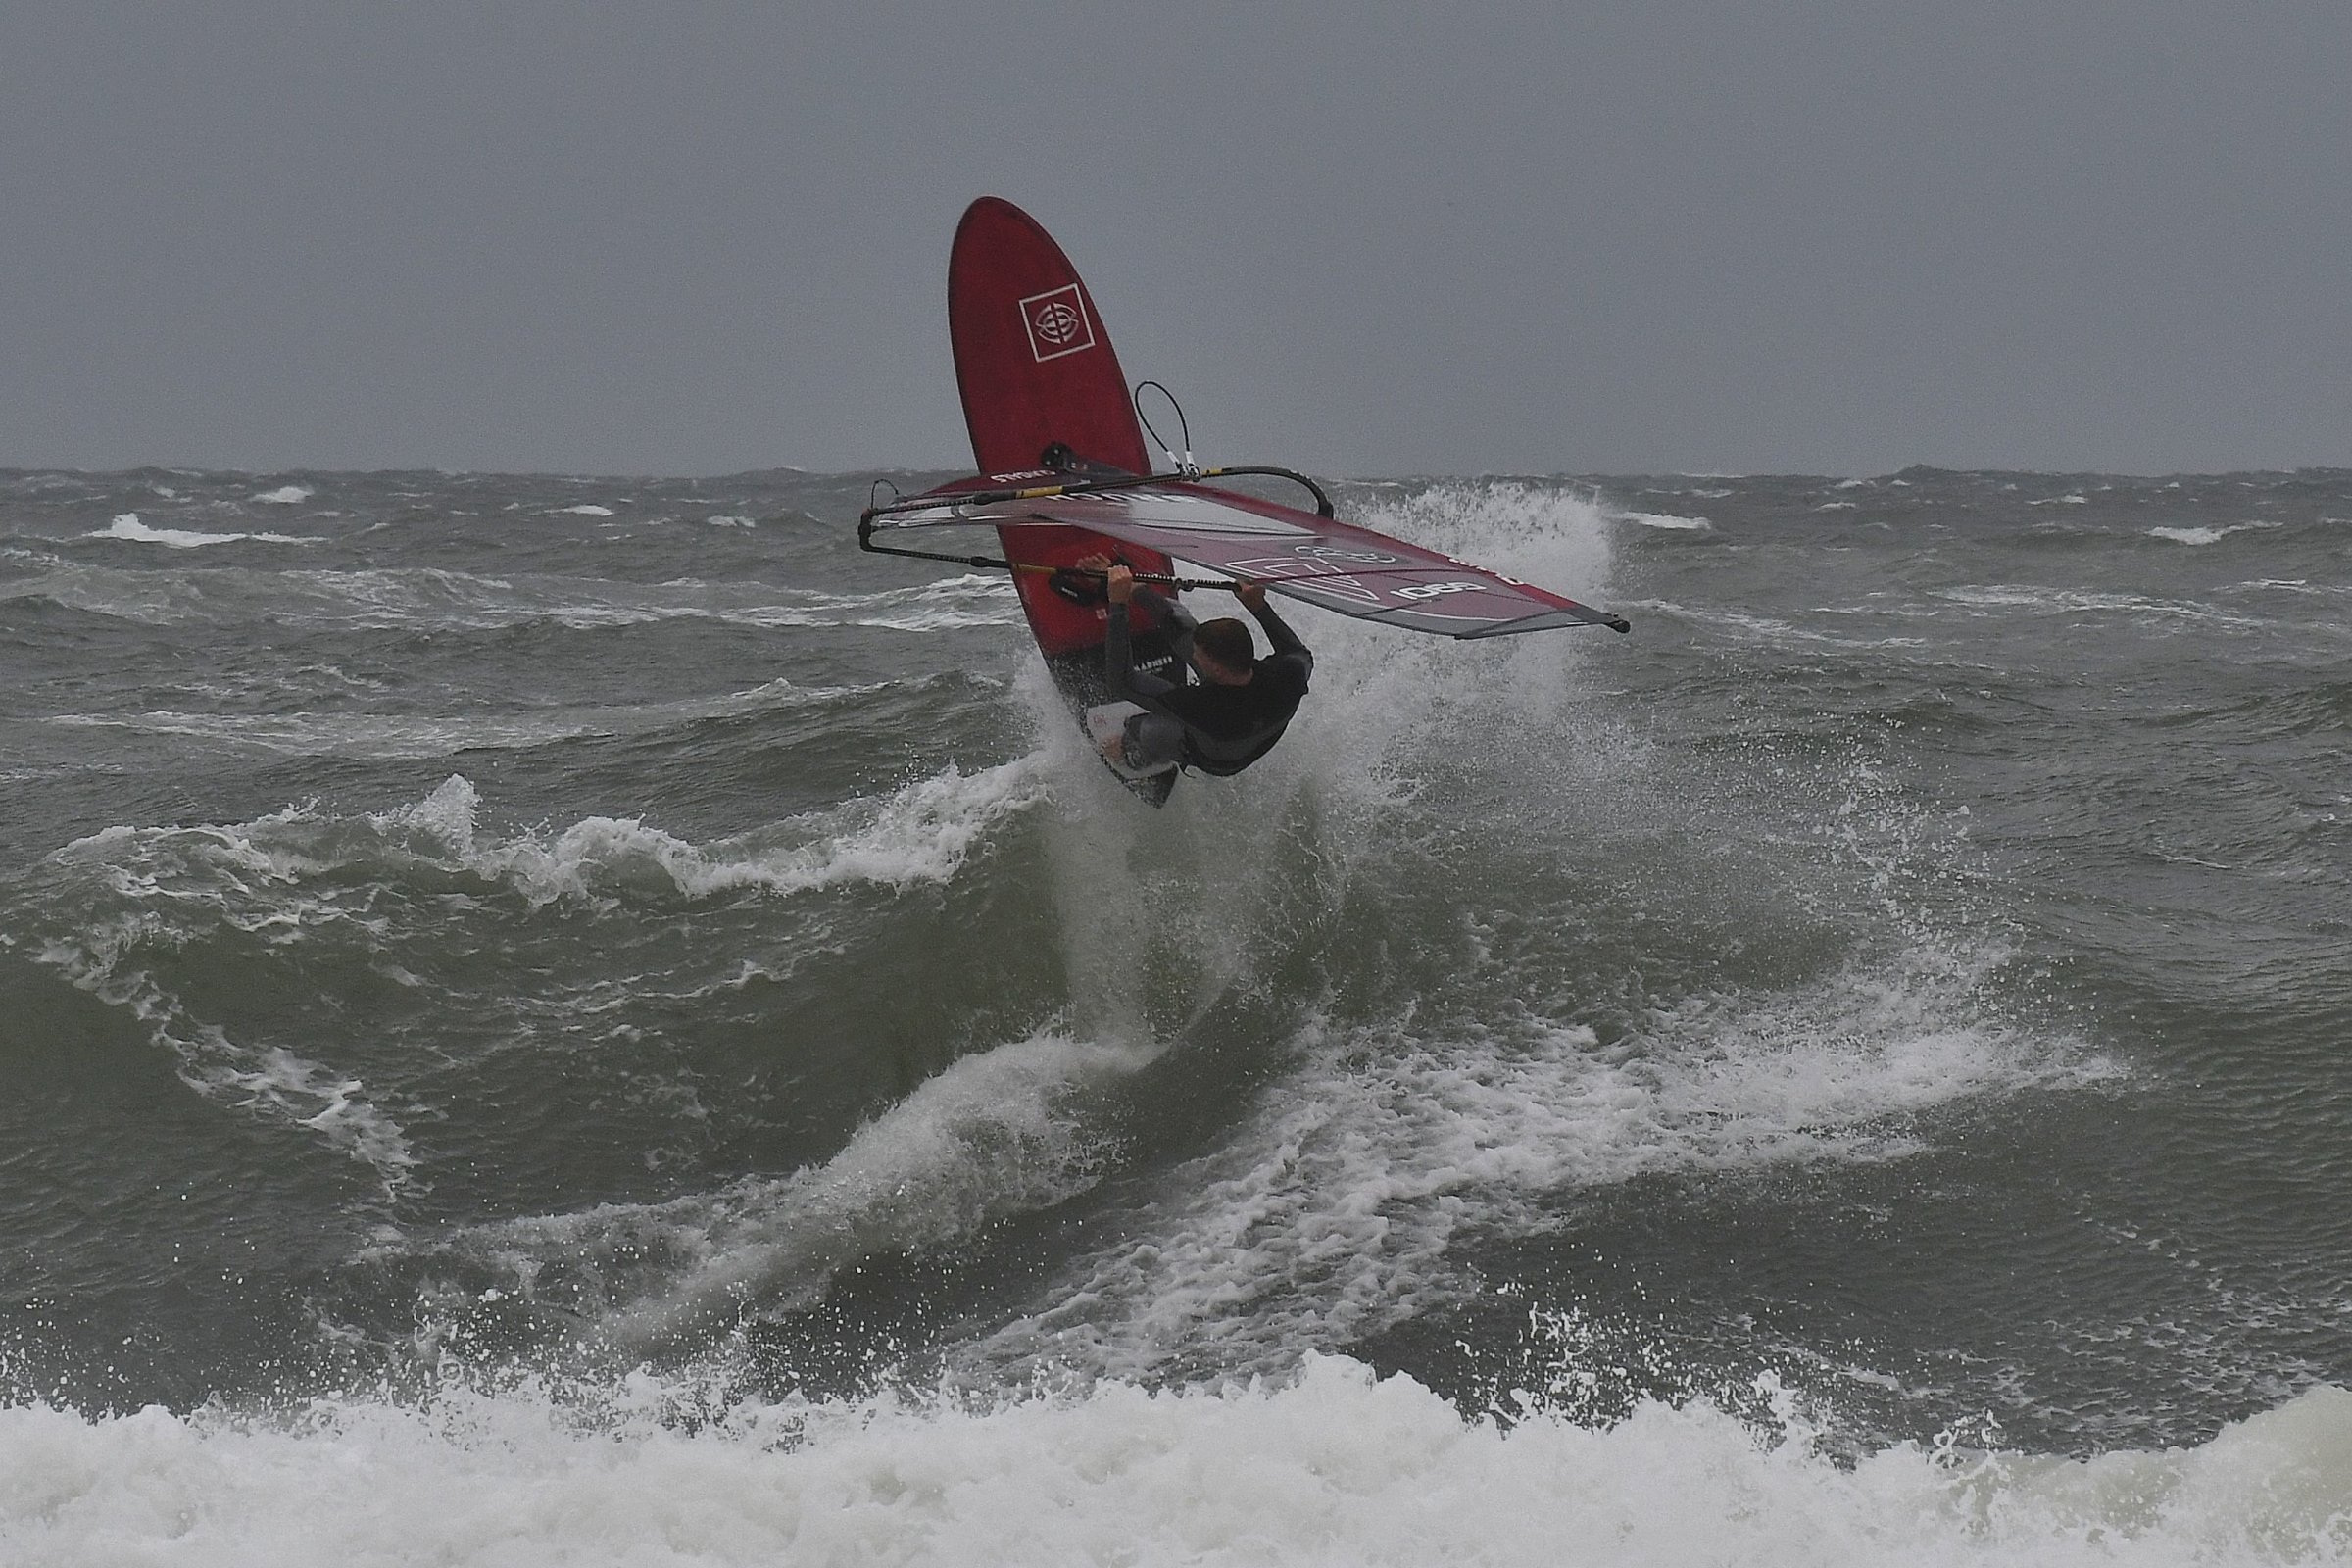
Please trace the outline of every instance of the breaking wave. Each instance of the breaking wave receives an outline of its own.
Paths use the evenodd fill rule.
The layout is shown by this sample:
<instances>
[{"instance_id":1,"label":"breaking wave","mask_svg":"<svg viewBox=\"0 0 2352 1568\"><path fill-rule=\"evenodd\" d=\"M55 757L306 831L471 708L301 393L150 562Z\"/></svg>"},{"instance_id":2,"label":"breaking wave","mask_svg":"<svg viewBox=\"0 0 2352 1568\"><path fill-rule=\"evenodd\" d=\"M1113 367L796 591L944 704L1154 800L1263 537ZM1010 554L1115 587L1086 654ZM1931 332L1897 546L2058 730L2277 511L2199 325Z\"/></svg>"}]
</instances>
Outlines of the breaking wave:
<instances>
[{"instance_id":1,"label":"breaking wave","mask_svg":"<svg viewBox=\"0 0 2352 1568\"><path fill-rule=\"evenodd\" d=\"M1341 1358L1309 1356L1294 1379L1223 1389L1156 1392L1106 1384L1074 1397L1017 1397L976 1405L898 1391L864 1400L707 1403L692 1391L642 1377L583 1408L573 1392L523 1379L495 1395L453 1386L421 1406L324 1398L281 1415L145 1410L98 1419L35 1402L0 1411L0 1544L40 1568L307 1568L318 1562L520 1568L590 1561L655 1565L1038 1562L1348 1564L2338 1564L2352 1553L2352 1393L2323 1386L2187 1448L2114 1451L2086 1461L2026 1457L1950 1434L1840 1463L1823 1455L1800 1405L1770 1388L1774 1417L1744 1422L1706 1402L1642 1404L1621 1423L1595 1430L1530 1408L1509 1422L1465 1415L1419 1384Z\"/></svg>"}]
</instances>

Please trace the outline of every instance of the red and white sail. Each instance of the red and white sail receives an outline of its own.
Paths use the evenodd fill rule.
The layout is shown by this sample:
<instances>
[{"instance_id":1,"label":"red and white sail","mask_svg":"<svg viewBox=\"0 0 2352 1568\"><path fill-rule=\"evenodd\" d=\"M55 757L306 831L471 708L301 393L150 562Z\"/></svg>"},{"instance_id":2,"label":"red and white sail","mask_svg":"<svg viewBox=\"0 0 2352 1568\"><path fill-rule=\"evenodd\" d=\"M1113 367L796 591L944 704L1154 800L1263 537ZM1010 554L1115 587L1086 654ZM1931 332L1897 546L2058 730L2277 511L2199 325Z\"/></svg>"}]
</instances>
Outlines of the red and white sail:
<instances>
[{"instance_id":1,"label":"red and white sail","mask_svg":"<svg viewBox=\"0 0 2352 1568\"><path fill-rule=\"evenodd\" d=\"M1268 589L1348 616L1457 638L1479 638L1585 624L1626 629L1622 618L1546 590L1348 522L1203 483L1173 479L1035 497L1006 496L1002 486L1036 482L1042 475L1019 474L965 481L887 509L874 520L884 528L994 527L1010 545L1024 527L1074 529L1197 565L1230 578L1261 581Z\"/></svg>"}]
</instances>

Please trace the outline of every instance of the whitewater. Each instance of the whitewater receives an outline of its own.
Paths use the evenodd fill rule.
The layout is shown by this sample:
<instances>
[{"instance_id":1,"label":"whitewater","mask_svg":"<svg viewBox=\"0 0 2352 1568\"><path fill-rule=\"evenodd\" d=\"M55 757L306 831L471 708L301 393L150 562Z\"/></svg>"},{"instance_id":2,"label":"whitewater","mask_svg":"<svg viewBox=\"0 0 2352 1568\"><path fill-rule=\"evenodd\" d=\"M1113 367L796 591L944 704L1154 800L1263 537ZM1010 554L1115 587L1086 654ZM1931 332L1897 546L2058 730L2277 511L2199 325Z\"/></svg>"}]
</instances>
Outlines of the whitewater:
<instances>
[{"instance_id":1,"label":"whitewater","mask_svg":"<svg viewBox=\"0 0 2352 1568\"><path fill-rule=\"evenodd\" d=\"M1096 764L1044 679L1001 577L858 555L852 525L873 477L774 472L692 480L434 474L0 472L0 1560L12 1564L999 1562L2309 1562L2352 1556L2352 795L2340 767L2352 698L2352 473L2125 477L1915 471L1876 477L1474 477L1340 485L1346 514L1630 615L1636 629L1452 644L1298 610L1316 686L1285 745L1238 780L1190 779L1152 812Z\"/></svg>"}]
</instances>

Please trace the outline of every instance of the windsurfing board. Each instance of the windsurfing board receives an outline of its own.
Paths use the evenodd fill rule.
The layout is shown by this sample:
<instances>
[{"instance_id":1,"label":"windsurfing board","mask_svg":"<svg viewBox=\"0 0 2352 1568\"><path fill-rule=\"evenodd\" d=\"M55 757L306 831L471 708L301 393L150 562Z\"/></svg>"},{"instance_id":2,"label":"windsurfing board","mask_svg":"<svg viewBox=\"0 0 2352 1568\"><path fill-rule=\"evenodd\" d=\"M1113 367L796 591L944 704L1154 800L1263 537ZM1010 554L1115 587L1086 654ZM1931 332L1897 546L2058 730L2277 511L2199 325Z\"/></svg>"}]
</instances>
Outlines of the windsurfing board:
<instances>
[{"instance_id":1,"label":"windsurfing board","mask_svg":"<svg viewBox=\"0 0 2352 1568\"><path fill-rule=\"evenodd\" d=\"M1130 718L1144 714L1147 710L1136 703L1121 701L1094 705L1083 710L1083 719L1090 738L1112 771L1131 784L1152 779L1164 774L1172 777L1178 764L1172 760L1142 767L1131 765L1121 757L1112 757L1103 749L1114 737L1123 738L1127 722Z\"/></svg>"}]
</instances>

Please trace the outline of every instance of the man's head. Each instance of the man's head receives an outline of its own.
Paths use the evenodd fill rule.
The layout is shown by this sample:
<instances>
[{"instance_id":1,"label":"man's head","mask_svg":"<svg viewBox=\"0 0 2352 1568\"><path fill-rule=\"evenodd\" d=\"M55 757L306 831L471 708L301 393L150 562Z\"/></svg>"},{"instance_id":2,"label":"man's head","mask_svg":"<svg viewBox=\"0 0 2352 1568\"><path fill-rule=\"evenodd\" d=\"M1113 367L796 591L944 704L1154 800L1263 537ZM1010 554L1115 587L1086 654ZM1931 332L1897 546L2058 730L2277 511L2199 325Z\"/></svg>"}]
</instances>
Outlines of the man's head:
<instances>
[{"instance_id":1,"label":"man's head","mask_svg":"<svg viewBox=\"0 0 2352 1568\"><path fill-rule=\"evenodd\" d=\"M1254 646L1247 625L1235 618L1221 618L1203 622L1196 627L1193 637L1195 662L1204 676L1217 684L1236 685L1249 683L1254 672Z\"/></svg>"}]
</instances>

